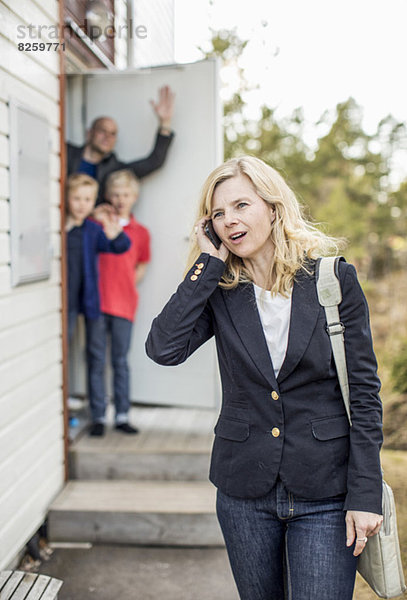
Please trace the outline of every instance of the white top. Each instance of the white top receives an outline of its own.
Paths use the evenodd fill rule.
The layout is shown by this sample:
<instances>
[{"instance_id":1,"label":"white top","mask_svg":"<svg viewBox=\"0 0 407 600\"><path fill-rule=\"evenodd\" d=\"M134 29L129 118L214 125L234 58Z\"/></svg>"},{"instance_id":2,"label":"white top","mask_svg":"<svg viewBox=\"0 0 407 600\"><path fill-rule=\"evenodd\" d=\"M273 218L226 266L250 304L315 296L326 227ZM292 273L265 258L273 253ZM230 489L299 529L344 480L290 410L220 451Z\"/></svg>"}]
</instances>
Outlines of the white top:
<instances>
[{"instance_id":1,"label":"white top","mask_svg":"<svg viewBox=\"0 0 407 600\"><path fill-rule=\"evenodd\" d=\"M291 309L292 294L290 293L289 297L285 297L280 294L271 297L271 292L264 290L253 283L259 313L265 337L276 376L277 377L282 365L287 351Z\"/></svg>"}]
</instances>

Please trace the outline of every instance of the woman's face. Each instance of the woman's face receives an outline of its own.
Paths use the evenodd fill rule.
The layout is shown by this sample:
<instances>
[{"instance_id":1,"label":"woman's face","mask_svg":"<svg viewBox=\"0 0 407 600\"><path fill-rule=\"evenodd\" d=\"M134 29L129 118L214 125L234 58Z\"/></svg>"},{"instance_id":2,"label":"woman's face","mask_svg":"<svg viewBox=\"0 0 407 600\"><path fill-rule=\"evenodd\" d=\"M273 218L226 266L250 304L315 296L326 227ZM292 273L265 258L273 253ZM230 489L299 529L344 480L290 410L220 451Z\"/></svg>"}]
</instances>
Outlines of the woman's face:
<instances>
[{"instance_id":1,"label":"woman's face","mask_svg":"<svg viewBox=\"0 0 407 600\"><path fill-rule=\"evenodd\" d=\"M265 202L256 192L249 178L245 175L240 174L217 185L212 200L212 210L211 217L215 231L229 251L243 259L254 259L263 256L269 256L273 249L273 244L270 237L272 224L275 218L274 209Z\"/></svg>"}]
</instances>

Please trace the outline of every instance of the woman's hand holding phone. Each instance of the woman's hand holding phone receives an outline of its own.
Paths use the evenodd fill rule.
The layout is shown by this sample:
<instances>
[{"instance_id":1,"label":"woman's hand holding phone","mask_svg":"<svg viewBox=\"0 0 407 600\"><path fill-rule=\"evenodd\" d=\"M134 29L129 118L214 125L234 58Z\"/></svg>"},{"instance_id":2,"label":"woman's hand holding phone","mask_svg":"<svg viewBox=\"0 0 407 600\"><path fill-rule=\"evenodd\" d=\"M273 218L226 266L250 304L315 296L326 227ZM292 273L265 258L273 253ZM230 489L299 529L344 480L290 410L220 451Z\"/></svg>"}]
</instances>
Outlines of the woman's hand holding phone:
<instances>
[{"instance_id":1,"label":"woman's hand holding phone","mask_svg":"<svg viewBox=\"0 0 407 600\"><path fill-rule=\"evenodd\" d=\"M206 218L201 218L198 222L195 229L197 240L199 246L201 251L209 254L224 261L226 261L229 251L222 242L219 247L220 248L216 248L215 244L217 237L212 227L207 234L204 229L206 228L210 220ZM212 238L214 242L210 240ZM209 232L210 238L208 235Z\"/></svg>"}]
</instances>

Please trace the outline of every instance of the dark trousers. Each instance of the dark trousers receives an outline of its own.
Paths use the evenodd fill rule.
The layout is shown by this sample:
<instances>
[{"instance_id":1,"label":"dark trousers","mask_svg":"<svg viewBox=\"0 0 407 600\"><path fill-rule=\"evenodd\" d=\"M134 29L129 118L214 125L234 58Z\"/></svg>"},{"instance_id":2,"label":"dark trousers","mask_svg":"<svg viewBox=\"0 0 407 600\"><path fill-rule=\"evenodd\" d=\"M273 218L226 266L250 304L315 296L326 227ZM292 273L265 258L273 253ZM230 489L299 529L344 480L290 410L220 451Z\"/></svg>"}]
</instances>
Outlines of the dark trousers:
<instances>
[{"instance_id":1,"label":"dark trousers","mask_svg":"<svg viewBox=\"0 0 407 600\"><path fill-rule=\"evenodd\" d=\"M117 424L127 422L130 405L129 392L129 371L127 360L131 340L132 322L126 319L109 315L103 314L97 319L85 319L86 335L87 377L88 392L92 422L105 422L106 400L105 375L107 341L110 336L111 348L111 362L113 370L113 395L115 410L115 419ZM77 315L70 313L68 317L68 333L71 340L74 329Z\"/></svg>"}]
</instances>

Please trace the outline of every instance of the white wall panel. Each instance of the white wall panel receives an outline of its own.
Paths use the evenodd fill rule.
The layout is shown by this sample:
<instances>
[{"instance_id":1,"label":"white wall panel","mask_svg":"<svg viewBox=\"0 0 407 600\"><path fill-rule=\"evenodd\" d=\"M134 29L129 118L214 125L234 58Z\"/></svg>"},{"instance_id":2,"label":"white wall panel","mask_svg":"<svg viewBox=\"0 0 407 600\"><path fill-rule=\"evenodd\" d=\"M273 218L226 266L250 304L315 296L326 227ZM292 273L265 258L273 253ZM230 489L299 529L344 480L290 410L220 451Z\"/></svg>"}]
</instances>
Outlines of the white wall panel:
<instances>
[{"instance_id":1,"label":"white wall panel","mask_svg":"<svg viewBox=\"0 0 407 600\"><path fill-rule=\"evenodd\" d=\"M11 391L11 392L0 397L0 411L2 415L2 429L8 427L11 423L16 422L27 412L31 410L34 404L39 404L44 398L48 398L51 394L60 388L62 384L62 372L60 364L55 363L51 366L47 365L37 371L35 375L30 379L24 379L19 386ZM60 397L60 404L63 402Z\"/></svg>"},{"instance_id":2,"label":"white wall panel","mask_svg":"<svg viewBox=\"0 0 407 600\"><path fill-rule=\"evenodd\" d=\"M51 206L50 221L50 225L51 231L55 232L60 230L60 224L61 220L59 206L53 205Z\"/></svg>"},{"instance_id":3,"label":"white wall panel","mask_svg":"<svg viewBox=\"0 0 407 600\"><path fill-rule=\"evenodd\" d=\"M4 394L17 387L21 381L21 376L28 379L34 376L37 370L61 360L61 346L59 338L55 338L27 352L21 354L16 358L10 360L4 361L0 368L0 395Z\"/></svg>"},{"instance_id":4,"label":"white wall panel","mask_svg":"<svg viewBox=\"0 0 407 600\"><path fill-rule=\"evenodd\" d=\"M37 18L42 22L51 24L53 23L57 23L59 17L58 8L59 4L57 0L1 0L8 8L19 16L27 20Z\"/></svg>"},{"instance_id":5,"label":"white wall panel","mask_svg":"<svg viewBox=\"0 0 407 600\"><path fill-rule=\"evenodd\" d=\"M115 7L115 21L116 35L114 39L115 51L115 64L118 69L124 69L128 67L128 54L127 50L128 38L128 30L124 27L127 23L127 3L123 0L115 0L114 9Z\"/></svg>"},{"instance_id":6,"label":"white wall panel","mask_svg":"<svg viewBox=\"0 0 407 600\"><path fill-rule=\"evenodd\" d=\"M30 409L15 422L18 423L18 429L12 424L10 424L0 432L0 443L2 462L5 461L27 443L29 439L36 436L38 432L45 432L51 424L59 430L60 429L59 422L62 426L62 419L60 419L61 409L57 394L53 393L51 396L40 402L33 403ZM0 480L0 507L1 505L1 497L8 493L8 489ZM34 464L28 466L26 472L34 468ZM44 448L46 447L46 436L42 443ZM43 419L46 410L47 419Z\"/></svg>"},{"instance_id":7,"label":"white wall panel","mask_svg":"<svg viewBox=\"0 0 407 600\"><path fill-rule=\"evenodd\" d=\"M3 232L9 232L9 224L10 220L9 209L9 203L7 200L3 199L0 196L0 231Z\"/></svg>"},{"instance_id":8,"label":"white wall panel","mask_svg":"<svg viewBox=\"0 0 407 600\"><path fill-rule=\"evenodd\" d=\"M59 212L60 200L60 182L56 180L51 179L50 184L50 201L52 207L57 209L58 213L58 217L54 220L58 224L57 229L59 232L60 218ZM51 219L52 221L52 216Z\"/></svg>"},{"instance_id":9,"label":"white wall panel","mask_svg":"<svg viewBox=\"0 0 407 600\"><path fill-rule=\"evenodd\" d=\"M59 309L61 292L59 286L48 287L43 281L39 283L31 284L13 290L13 294L0 299L0 330L2 330L22 322L28 321L37 317Z\"/></svg>"},{"instance_id":10,"label":"white wall panel","mask_svg":"<svg viewBox=\"0 0 407 600\"><path fill-rule=\"evenodd\" d=\"M49 504L62 487L64 479L63 413L62 409L61 284L60 254L61 250L59 205L60 149L59 131L60 125L59 100L59 52L36 52L18 51L17 44L22 41L38 41L17 39L17 27L31 23L50 27L58 25L59 3L55 0L1 0L0 5L0 18L2 33L0 37L0 415L0 521L0 569L7 567L45 519ZM11 97L46 117L48 125L50 167L49 172L50 187L49 212L52 223L51 236L53 254L49 279L10 288L10 255L9 240L11 223L9 199L10 195L9 169L10 163L10 101Z\"/></svg>"},{"instance_id":11,"label":"white wall panel","mask_svg":"<svg viewBox=\"0 0 407 600\"><path fill-rule=\"evenodd\" d=\"M58 267L59 265L59 260L61 257L61 239L59 233L52 233L51 235L52 251L52 256L54 260L58 258ZM51 265L51 268L53 268L53 265Z\"/></svg>"},{"instance_id":12,"label":"white wall panel","mask_svg":"<svg viewBox=\"0 0 407 600\"><path fill-rule=\"evenodd\" d=\"M20 51L10 42L4 38L0 37L0 54L2 57L2 68L6 71L29 85L46 96L52 99L58 97L59 91L58 79L56 75L51 73L42 66L32 59L25 53Z\"/></svg>"},{"instance_id":13,"label":"white wall panel","mask_svg":"<svg viewBox=\"0 0 407 600\"><path fill-rule=\"evenodd\" d=\"M59 179L61 174L60 169L60 158L57 154L50 153L50 177L55 180Z\"/></svg>"},{"instance_id":14,"label":"white wall panel","mask_svg":"<svg viewBox=\"0 0 407 600\"><path fill-rule=\"evenodd\" d=\"M6 135L9 133L9 117L7 103L3 101L0 101L0 133Z\"/></svg>"},{"instance_id":15,"label":"white wall panel","mask_svg":"<svg viewBox=\"0 0 407 600\"><path fill-rule=\"evenodd\" d=\"M1 256L0 258L0 299L8 296L14 293L15 288L12 287L11 268ZM52 249L53 256L53 260L51 260L50 269L50 275L46 282L44 287L47 287L51 285L58 285L61 277L61 272L59 259L60 255L60 247L56 247ZM26 283L24 287L28 285L34 285ZM14 313L14 308L12 305L12 310Z\"/></svg>"},{"instance_id":16,"label":"white wall panel","mask_svg":"<svg viewBox=\"0 0 407 600\"><path fill-rule=\"evenodd\" d=\"M145 66L169 64L174 62L174 0L157 0L153 3L149 0L138 0L135 3L135 27L143 25L147 30L145 39L133 35L135 66Z\"/></svg>"},{"instance_id":17,"label":"white wall panel","mask_svg":"<svg viewBox=\"0 0 407 600\"><path fill-rule=\"evenodd\" d=\"M58 23L59 15L59 4L58 0L33 0L33 4L37 6L45 16L49 17L54 23Z\"/></svg>"},{"instance_id":18,"label":"white wall panel","mask_svg":"<svg viewBox=\"0 0 407 600\"><path fill-rule=\"evenodd\" d=\"M57 40L51 38L54 33L52 27L52 21L48 18L32 3L26 2L26 10L24 10L24 18L9 10L5 4L0 3L0 20L2 24L2 35L10 42L18 47L18 43L33 42L56 42ZM32 60L38 63L46 70L55 75L59 73L59 53L53 46L51 50L35 51L28 51L24 53ZM40 26L42 36L34 38L30 37L30 30L26 27L29 25ZM32 27L31 31L35 31Z\"/></svg>"},{"instance_id":19,"label":"white wall panel","mask_svg":"<svg viewBox=\"0 0 407 600\"><path fill-rule=\"evenodd\" d=\"M50 130L50 134L51 150L53 154L58 155L59 155L60 151L60 133L58 129L51 126Z\"/></svg>"},{"instance_id":20,"label":"white wall panel","mask_svg":"<svg viewBox=\"0 0 407 600\"><path fill-rule=\"evenodd\" d=\"M10 243L9 234L5 232L0 232L0 263L2 264L6 264L10 262Z\"/></svg>"},{"instance_id":21,"label":"white wall panel","mask_svg":"<svg viewBox=\"0 0 407 600\"><path fill-rule=\"evenodd\" d=\"M48 473L57 469L63 462L63 457L62 448L56 453L52 447L48 447L41 445L42 452L34 462L34 468L29 464L25 464L26 467L12 483L11 487L7 488L7 492L1 497L0 506L0 530L5 529L16 517L16 513L19 507L26 502L28 493L36 489L39 483L47 479ZM53 433L50 426L48 430L42 434ZM56 423L52 423L54 430ZM54 443L59 441L54 439Z\"/></svg>"},{"instance_id":22,"label":"white wall panel","mask_svg":"<svg viewBox=\"0 0 407 600\"><path fill-rule=\"evenodd\" d=\"M0 100L7 102L11 96L15 96L36 109L46 115L51 126L59 127L59 108L58 103L59 97L52 98L43 94L41 90L36 89L27 83L24 79L16 78L4 69L0 58Z\"/></svg>"},{"instance_id":23,"label":"white wall panel","mask_svg":"<svg viewBox=\"0 0 407 600\"><path fill-rule=\"evenodd\" d=\"M61 327L61 321L60 314L56 312L46 314L36 319L28 321L15 327L9 328L0 332L0 364L7 360L20 356L20 354L27 351L32 348L35 348L56 336L60 335Z\"/></svg>"},{"instance_id":24,"label":"white wall panel","mask_svg":"<svg viewBox=\"0 0 407 600\"><path fill-rule=\"evenodd\" d=\"M0 165L3 166L7 166L9 163L9 143L8 138L4 135L0 134Z\"/></svg>"},{"instance_id":25,"label":"white wall panel","mask_svg":"<svg viewBox=\"0 0 407 600\"><path fill-rule=\"evenodd\" d=\"M45 519L50 504L62 487L64 474L62 465L57 467L54 471L48 473L47 478L39 482L37 482L33 489L29 489L25 490L24 501L18 508L14 514L13 520L7 524L6 528L1 533L2 542L0 546L0 565L5 566L9 565L16 555L38 529Z\"/></svg>"},{"instance_id":26,"label":"white wall panel","mask_svg":"<svg viewBox=\"0 0 407 600\"><path fill-rule=\"evenodd\" d=\"M6 264L0 264L0 297L11 292L11 269L10 265Z\"/></svg>"},{"instance_id":27,"label":"white wall panel","mask_svg":"<svg viewBox=\"0 0 407 600\"><path fill-rule=\"evenodd\" d=\"M3 489L7 491L7 495L12 492L18 480L23 479L30 468L32 462L39 463L44 460L49 452L54 453L60 462L62 449L58 443L61 437L62 432L59 423L60 423L59 414L57 414L55 419L48 422L45 428L40 429L36 434L29 437L26 443L20 447L1 464L0 471L0 479ZM55 444L58 448L57 453L55 453Z\"/></svg>"},{"instance_id":28,"label":"white wall panel","mask_svg":"<svg viewBox=\"0 0 407 600\"><path fill-rule=\"evenodd\" d=\"M9 198L10 192L10 183L9 172L7 168L0 165L0 197L3 198Z\"/></svg>"}]
</instances>

